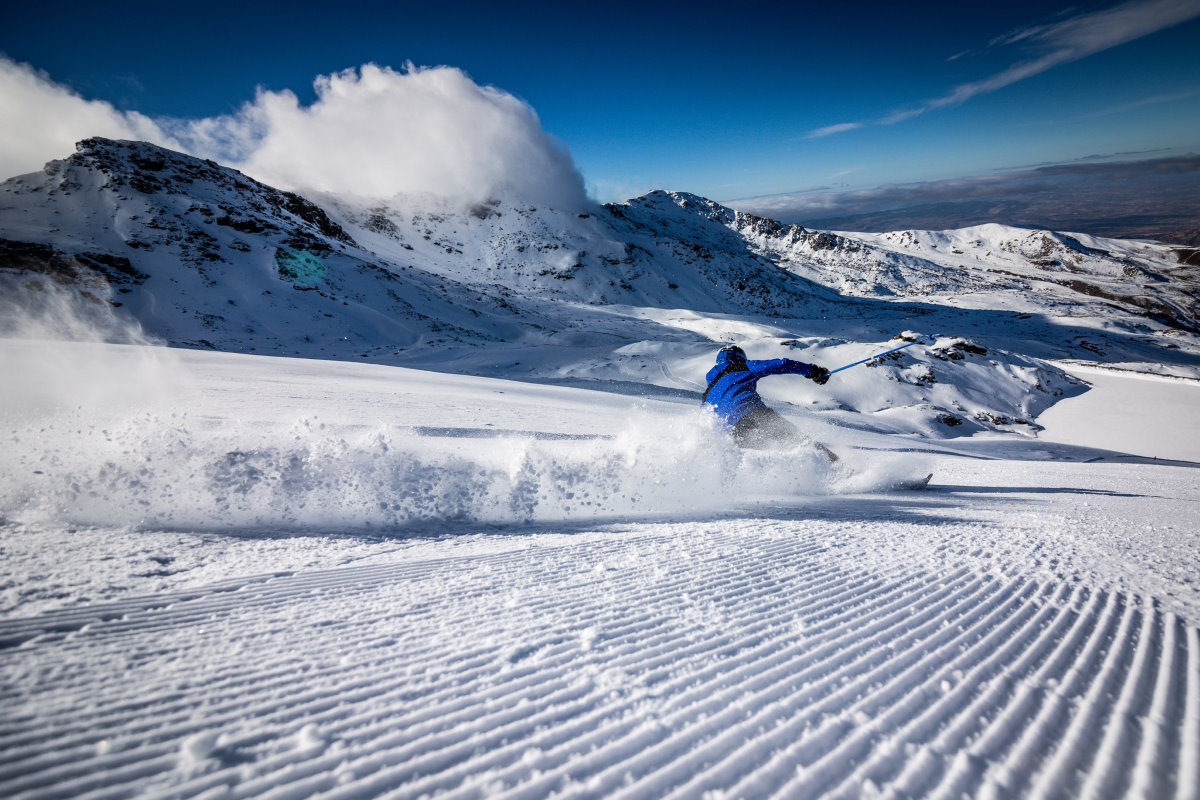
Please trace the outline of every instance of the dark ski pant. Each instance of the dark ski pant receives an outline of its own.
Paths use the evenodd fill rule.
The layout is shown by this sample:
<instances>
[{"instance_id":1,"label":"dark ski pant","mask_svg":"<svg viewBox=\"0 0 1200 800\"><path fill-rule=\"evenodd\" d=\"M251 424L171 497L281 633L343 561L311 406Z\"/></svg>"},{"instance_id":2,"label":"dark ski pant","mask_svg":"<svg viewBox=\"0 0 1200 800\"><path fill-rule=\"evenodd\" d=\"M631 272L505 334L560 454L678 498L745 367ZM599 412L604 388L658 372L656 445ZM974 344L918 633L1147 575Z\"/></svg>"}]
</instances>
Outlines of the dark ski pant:
<instances>
[{"instance_id":1,"label":"dark ski pant","mask_svg":"<svg viewBox=\"0 0 1200 800\"><path fill-rule=\"evenodd\" d=\"M807 444L822 453L832 462L838 461L839 457L823 444L809 439L799 432L797 428L776 412L765 407L751 412L734 426L732 433L734 440L742 449L787 450L802 444Z\"/></svg>"},{"instance_id":2,"label":"dark ski pant","mask_svg":"<svg viewBox=\"0 0 1200 800\"><path fill-rule=\"evenodd\" d=\"M776 412L766 407L752 411L736 423L732 431L733 438L740 447L750 449L788 449L803 441L798 429Z\"/></svg>"}]
</instances>

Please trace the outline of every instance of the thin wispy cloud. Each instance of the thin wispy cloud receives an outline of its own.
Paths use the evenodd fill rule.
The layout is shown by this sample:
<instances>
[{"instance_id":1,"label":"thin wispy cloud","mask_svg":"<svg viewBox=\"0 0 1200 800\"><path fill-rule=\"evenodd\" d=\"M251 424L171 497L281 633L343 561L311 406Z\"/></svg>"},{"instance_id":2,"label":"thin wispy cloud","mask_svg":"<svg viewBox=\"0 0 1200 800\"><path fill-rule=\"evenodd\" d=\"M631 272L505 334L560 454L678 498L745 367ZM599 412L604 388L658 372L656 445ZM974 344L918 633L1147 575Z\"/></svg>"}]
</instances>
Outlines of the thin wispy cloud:
<instances>
[{"instance_id":1,"label":"thin wispy cloud","mask_svg":"<svg viewBox=\"0 0 1200 800\"><path fill-rule=\"evenodd\" d=\"M840 123L816 129L808 133L804 138L809 139L816 139L830 136L855 130L863 127L863 123L853 122L851 123Z\"/></svg>"},{"instance_id":2,"label":"thin wispy cloud","mask_svg":"<svg viewBox=\"0 0 1200 800\"><path fill-rule=\"evenodd\" d=\"M1102 11L1069 18L1052 24L1033 26L1008 34L993 43L1005 46L1022 43L1034 46L1043 51L1038 57L1017 63L998 73L982 80L959 85L943 96L928 101L918 108L885 118L883 124L909 119L932 110L959 105L977 96L999 90L1062 65L1074 62L1187 21L1200 15L1200 0L1137 0Z\"/></svg>"},{"instance_id":3,"label":"thin wispy cloud","mask_svg":"<svg viewBox=\"0 0 1200 800\"><path fill-rule=\"evenodd\" d=\"M1011 224L1056 225L1059 230L1115 229L1134 224L1165 226L1164 231L1180 219L1190 229L1200 206L1195 188L1200 180L1200 155L1188 154L1137 160L1116 160L1148 154L1144 152L1096 154L1072 161L943 180L884 185L871 188L840 190L830 186L806 191L724 201L734 208L792 223L852 230L893 230L912 227L942 229L997 221ZM1146 198L1155 198L1155 212L1146 214Z\"/></svg>"},{"instance_id":4,"label":"thin wispy cloud","mask_svg":"<svg viewBox=\"0 0 1200 800\"><path fill-rule=\"evenodd\" d=\"M893 125L921 115L928 109L922 108L912 109L900 110L893 112L885 117L878 120L877 124L884 125Z\"/></svg>"},{"instance_id":5,"label":"thin wispy cloud","mask_svg":"<svg viewBox=\"0 0 1200 800\"><path fill-rule=\"evenodd\" d=\"M1122 113L1150 106L1172 103L1200 96L1200 87L1189 91L1167 94L1157 94L1126 103L1098 110L1089 114L1088 119Z\"/></svg>"},{"instance_id":6,"label":"thin wispy cloud","mask_svg":"<svg viewBox=\"0 0 1200 800\"><path fill-rule=\"evenodd\" d=\"M945 94L913 107L898 109L870 123L848 123L820 128L809 133L805 138L816 139L856 130L867 124L888 126L916 118L931 111L961 105L978 96L997 91L1060 66L1074 62L1166 29L1200 16L1200 0L1135 0L1105 10L1066 18L1051 23L1030 26L1009 32L992 40L988 48L1020 46L1035 51L1034 57L1020 61L997 73L983 79L958 85ZM973 52L968 50L953 54L947 61L955 61Z\"/></svg>"}]
</instances>

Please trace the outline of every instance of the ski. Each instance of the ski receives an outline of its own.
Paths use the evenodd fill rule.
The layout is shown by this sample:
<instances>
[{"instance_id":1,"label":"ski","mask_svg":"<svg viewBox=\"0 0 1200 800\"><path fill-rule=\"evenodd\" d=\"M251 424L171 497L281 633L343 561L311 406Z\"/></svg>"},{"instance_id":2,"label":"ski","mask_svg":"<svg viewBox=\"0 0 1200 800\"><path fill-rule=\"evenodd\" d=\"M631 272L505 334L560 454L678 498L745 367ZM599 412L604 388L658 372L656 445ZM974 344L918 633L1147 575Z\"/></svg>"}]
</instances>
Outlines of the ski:
<instances>
[{"instance_id":1,"label":"ski","mask_svg":"<svg viewBox=\"0 0 1200 800\"><path fill-rule=\"evenodd\" d=\"M913 491L923 489L927 487L933 475L931 472L922 478L899 481L893 484L892 489L895 491Z\"/></svg>"}]
</instances>

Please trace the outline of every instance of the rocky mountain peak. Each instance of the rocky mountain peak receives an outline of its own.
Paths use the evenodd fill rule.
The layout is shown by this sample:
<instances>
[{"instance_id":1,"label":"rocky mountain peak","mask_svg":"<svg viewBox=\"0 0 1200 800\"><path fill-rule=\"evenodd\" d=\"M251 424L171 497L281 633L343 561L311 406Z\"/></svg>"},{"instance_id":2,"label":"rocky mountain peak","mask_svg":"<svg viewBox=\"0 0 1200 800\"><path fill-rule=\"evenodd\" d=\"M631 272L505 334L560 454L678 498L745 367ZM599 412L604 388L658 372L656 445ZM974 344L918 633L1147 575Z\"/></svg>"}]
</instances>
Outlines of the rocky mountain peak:
<instances>
[{"instance_id":1,"label":"rocky mountain peak","mask_svg":"<svg viewBox=\"0 0 1200 800\"><path fill-rule=\"evenodd\" d=\"M296 193L277 189L255 180L235 169L144 142L93 137L77 143L77 152L63 161L50 162L45 169L48 176L64 178L69 171L78 170L104 175L106 187L120 194L163 195L187 197L195 204L197 212L215 218L217 223L248 232L256 232L283 227L299 227L311 235L305 243L328 251L328 246L311 237L319 237L349 245L354 243L350 236L318 206Z\"/></svg>"}]
</instances>

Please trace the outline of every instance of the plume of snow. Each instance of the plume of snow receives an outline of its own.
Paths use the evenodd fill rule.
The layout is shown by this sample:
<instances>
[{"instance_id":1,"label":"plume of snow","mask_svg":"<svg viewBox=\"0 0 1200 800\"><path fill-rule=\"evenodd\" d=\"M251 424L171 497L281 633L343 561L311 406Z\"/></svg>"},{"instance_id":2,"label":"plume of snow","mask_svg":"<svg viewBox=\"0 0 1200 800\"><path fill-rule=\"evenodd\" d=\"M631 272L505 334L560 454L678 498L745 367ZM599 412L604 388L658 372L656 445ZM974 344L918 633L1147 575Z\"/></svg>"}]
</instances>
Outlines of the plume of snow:
<instances>
[{"instance_id":1,"label":"plume of snow","mask_svg":"<svg viewBox=\"0 0 1200 800\"><path fill-rule=\"evenodd\" d=\"M159 401L188 380L172 351L158 345L135 321L116 313L108 287L65 288L42 276L0 273L0 374L4 388L0 395L0 407L9 423L35 419L39 424L64 415L119 415ZM12 462L4 462L0 467L7 475ZM109 357L119 351L122 358Z\"/></svg>"}]
</instances>

